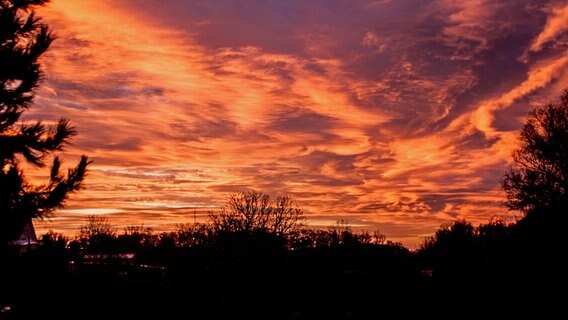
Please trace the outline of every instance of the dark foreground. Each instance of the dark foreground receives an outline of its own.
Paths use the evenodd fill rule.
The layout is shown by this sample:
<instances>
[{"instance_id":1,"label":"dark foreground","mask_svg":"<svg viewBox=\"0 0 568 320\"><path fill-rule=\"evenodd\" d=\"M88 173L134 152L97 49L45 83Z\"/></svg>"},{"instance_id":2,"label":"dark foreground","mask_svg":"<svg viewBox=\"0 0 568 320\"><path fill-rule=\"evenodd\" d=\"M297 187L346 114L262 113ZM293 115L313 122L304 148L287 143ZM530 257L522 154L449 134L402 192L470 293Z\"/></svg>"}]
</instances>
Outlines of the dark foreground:
<instances>
[{"instance_id":1,"label":"dark foreground","mask_svg":"<svg viewBox=\"0 0 568 320\"><path fill-rule=\"evenodd\" d=\"M562 283L565 278L564 248L553 243L562 237L544 230L534 231L535 227L511 226L492 224L470 230L470 224L458 222L442 230L420 252L412 253L397 244L376 244L357 241L341 241L291 250L275 239L265 236L226 235L207 245L181 246L174 241L162 241L151 246L129 247L136 254L134 258L114 253L88 255L55 242L47 244L25 253L3 252L1 267L0 319L235 319L489 319L542 318L562 314L563 296L555 294L564 290Z\"/></svg>"}]
</instances>

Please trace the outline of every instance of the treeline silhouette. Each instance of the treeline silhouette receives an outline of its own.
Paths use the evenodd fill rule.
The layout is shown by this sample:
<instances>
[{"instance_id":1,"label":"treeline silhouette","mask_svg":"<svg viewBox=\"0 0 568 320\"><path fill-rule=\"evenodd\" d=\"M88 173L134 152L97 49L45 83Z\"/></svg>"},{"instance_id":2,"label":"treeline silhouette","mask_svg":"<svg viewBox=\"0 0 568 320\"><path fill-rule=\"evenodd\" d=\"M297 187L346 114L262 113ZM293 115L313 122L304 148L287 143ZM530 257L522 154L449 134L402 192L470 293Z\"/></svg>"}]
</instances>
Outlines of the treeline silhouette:
<instances>
[{"instance_id":1,"label":"treeline silhouette","mask_svg":"<svg viewBox=\"0 0 568 320\"><path fill-rule=\"evenodd\" d=\"M176 231L158 234L142 226L130 226L119 233L101 216L91 216L77 238L71 240L57 233L44 234L40 248L23 252L4 253L5 261L2 265L2 292L0 302L13 308L3 318L25 319L38 316L65 318L171 319L179 317L206 319L246 318L251 319L501 319L551 316L559 310L561 297L554 293L565 273L561 233L550 233L562 229L524 219L512 224L497 221L477 226L462 220L443 226L414 253L399 244L387 241L380 233L354 232L342 222L323 231L302 227L285 235L256 229L249 232L218 230L211 224L180 225Z\"/></svg>"},{"instance_id":2,"label":"treeline silhouette","mask_svg":"<svg viewBox=\"0 0 568 320\"><path fill-rule=\"evenodd\" d=\"M42 236L43 246L10 260L12 279L19 279L7 287L13 308L10 314L22 318L51 314L60 318L73 317L88 310L88 317L149 318L169 319L179 314L202 319L217 319L239 317L253 319L362 318L373 317L382 314L409 314L403 307L415 293L410 289L422 281L419 273L414 272L409 263L409 252L399 244L387 241L380 233L355 233L342 222L324 231L300 227L285 234L272 233L267 227L239 231L219 229L213 224L181 225L176 231L156 234L142 226L131 226L118 235L105 218L92 215L76 239L70 240L59 234L49 233ZM29 293L30 288L34 288L33 298ZM375 288L369 293L367 287Z\"/></svg>"}]
</instances>

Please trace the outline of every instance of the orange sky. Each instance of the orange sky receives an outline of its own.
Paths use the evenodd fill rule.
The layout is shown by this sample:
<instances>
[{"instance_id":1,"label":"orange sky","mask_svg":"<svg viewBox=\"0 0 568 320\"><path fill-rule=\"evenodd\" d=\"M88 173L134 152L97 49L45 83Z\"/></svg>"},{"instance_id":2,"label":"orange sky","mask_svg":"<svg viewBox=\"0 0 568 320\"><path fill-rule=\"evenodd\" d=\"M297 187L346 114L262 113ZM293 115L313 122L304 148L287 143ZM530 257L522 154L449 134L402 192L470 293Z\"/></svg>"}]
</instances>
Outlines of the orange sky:
<instances>
[{"instance_id":1,"label":"orange sky","mask_svg":"<svg viewBox=\"0 0 568 320\"><path fill-rule=\"evenodd\" d=\"M341 218L357 228L373 231L379 228L390 239L415 247L441 224L463 217L477 224L498 216L511 220L517 213L506 211L501 204L505 194L498 188L516 142L516 136L531 107L555 100L568 83L568 5L563 1L516 1L480 0L464 2L445 0L415 1L172 1L55 0L39 12L59 37L42 60L46 77L26 118L51 121L68 116L80 132L64 155L67 164L73 164L81 153L94 159L85 189L70 200L67 207L36 227L40 233L50 229L74 235L88 214L105 214L117 227L142 223L159 231L172 229L177 224L204 218L207 212L222 207L227 194L252 188L274 195L291 194L305 211L311 225L326 226ZM34 169L28 173L37 178L48 173Z\"/></svg>"}]
</instances>

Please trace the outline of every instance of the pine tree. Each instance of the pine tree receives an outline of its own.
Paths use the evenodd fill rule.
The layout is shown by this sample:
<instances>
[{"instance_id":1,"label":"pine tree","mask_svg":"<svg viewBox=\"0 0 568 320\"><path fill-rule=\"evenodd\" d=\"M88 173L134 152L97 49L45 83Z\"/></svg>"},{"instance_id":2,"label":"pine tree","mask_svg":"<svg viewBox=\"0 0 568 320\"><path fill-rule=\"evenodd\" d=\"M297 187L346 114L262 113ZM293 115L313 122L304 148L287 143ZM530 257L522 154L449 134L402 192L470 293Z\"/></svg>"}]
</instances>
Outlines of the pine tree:
<instances>
[{"instance_id":1,"label":"pine tree","mask_svg":"<svg viewBox=\"0 0 568 320\"><path fill-rule=\"evenodd\" d=\"M79 190L84 179L89 162L87 156L82 156L77 166L68 170L66 175L60 172L62 161L55 153L62 150L76 132L67 119L61 119L55 126L46 125L39 121L34 123L20 121L22 113L32 106L35 91L42 76L39 60L40 56L46 52L54 38L49 29L35 14L34 9L48 2L48 0L0 0L0 245L18 237L24 225L34 218L44 218L55 210L63 207L69 194ZM42 185L32 185L27 181L21 166L25 161L35 167L43 167L53 155L49 181Z\"/></svg>"}]
</instances>

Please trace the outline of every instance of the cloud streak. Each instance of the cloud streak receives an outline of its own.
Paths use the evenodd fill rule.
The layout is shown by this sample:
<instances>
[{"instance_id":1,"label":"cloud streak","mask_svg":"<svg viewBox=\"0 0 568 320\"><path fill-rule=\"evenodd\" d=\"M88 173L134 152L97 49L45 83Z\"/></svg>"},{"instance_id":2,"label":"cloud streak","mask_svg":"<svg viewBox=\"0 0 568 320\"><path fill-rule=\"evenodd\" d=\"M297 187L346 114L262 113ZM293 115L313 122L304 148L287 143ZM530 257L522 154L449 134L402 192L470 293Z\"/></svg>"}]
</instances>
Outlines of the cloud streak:
<instances>
[{"instance_id":1,"label":"cloud streak","mask_svg":"<svg viewBox=\"0 0 568 320\"><path fill-rule=\"evenodd\" d=\"M542 50L543 45L547 43L551 42L568 30L568 5L561 7L553 7L542 32L538 36L532 43L529 50L536 52Z\"/></svg>"}]
</instances>

